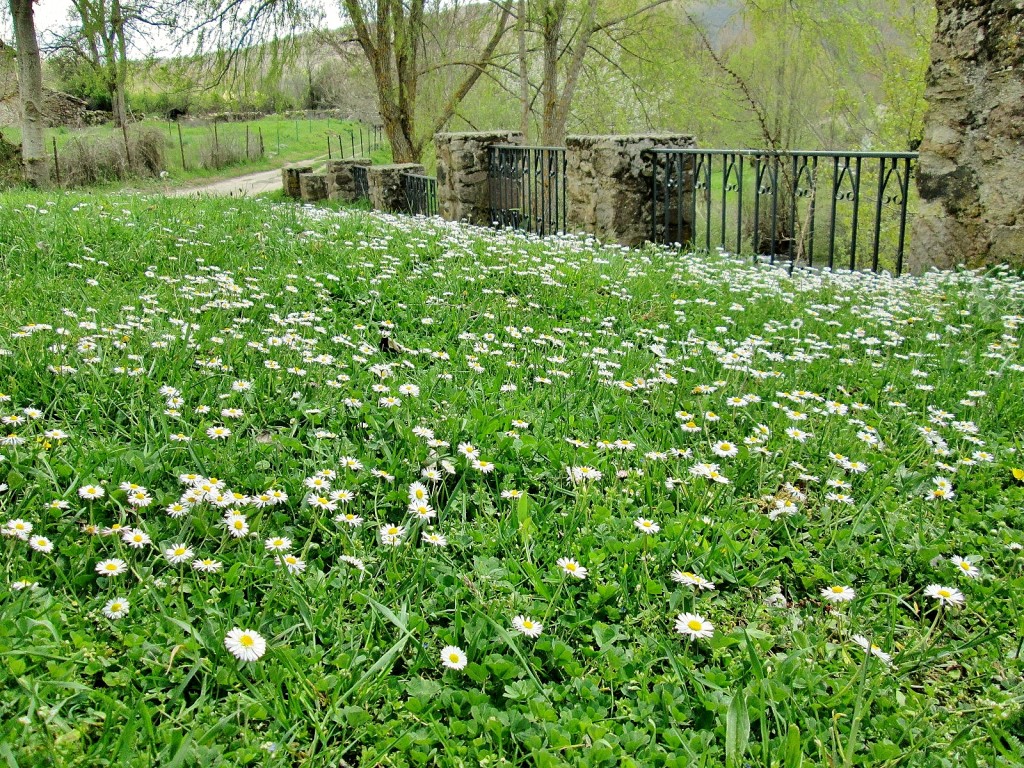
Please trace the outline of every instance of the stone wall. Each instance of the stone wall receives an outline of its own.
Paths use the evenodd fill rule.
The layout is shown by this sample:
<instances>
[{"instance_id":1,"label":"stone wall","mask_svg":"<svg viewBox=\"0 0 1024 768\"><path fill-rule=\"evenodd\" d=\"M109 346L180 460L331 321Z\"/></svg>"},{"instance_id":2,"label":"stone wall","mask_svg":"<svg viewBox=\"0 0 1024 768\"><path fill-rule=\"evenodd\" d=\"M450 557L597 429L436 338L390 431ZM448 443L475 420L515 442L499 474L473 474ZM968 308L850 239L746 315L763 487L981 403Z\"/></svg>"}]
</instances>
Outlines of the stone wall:
<instances>
[{"instance_id":1,"label":"stone wall","mask_svg":"<svg viewBox=\"0 0 1024 768\"><path fill-rule=\"evenodd\" d=\"M368 166L367 175L370 201L373 209L388 212L407 212L408 208L405 192L401 177L404 173L419 174L425 174L424 166L413 163L403 163L372 166Z\"/></svg>"},{"instance_id":2,"label":"stone wall","mask_svg":"<svg viewBox=\"0 0 1024 768\"><path fill-rule=\"evenodd\" d=\"M653 158L648 151L654 148L691 148L696 146L693 136L682 134L655 134L620 136L569 136L566 141L567 153L567 224L569 232L593 235L603 240L630 246L638 246L651 239ZM683 223L684 241L690 238L690 223ZM681 208L690 210L685 203Z\"/></svg>"},{"instance_id":3,"label":"stone wall","mask_svg":"<svg viewBox=\"0 0 1024 768\"><path fill-rule=\"evenodd\" d=\"M371 160L363 158L352 158L340 160L328 160L327 165L328 197L332 200L338 200L351 203L361 198L359 190L353 172L354 166L371 166Z\"/></svg>"},{"instance_id":4,"label":"stone wall","mask_svg":"<svg viewBox=\"0 0 1024 768\"><path fill-rule=\"evenodd\" d=\"M63 92L44 89L43 104L43 113L48 127L57 127L61 126L77 128L100 124L113 118L109 112L89 110L86 102ZM8 57L0 50L0 126L12 126L19 125L21 119L16 70Z\"/></svg>"},{"instance_id":5,"label":"stone wall","mask_svg":"<svg viewBox=\"0 0 1024 768\"><path fill-rule=\"evenodd\" d=\"M298 200L301 196L301 187L300 178L302 174L313 172L313 165L295 164L286 166L281 169L282 177L282 185L284 193L288 196Z\"/></svg>"},{"instance_id":6,"label":"stone wall","mask_svg":"<svg viewBox=\"0 0 1024 768\"><path fill-rule=\"evenodd\" d=\"M929 104L917 175L920 204L912 230L907 267L916 272L932 265L945 268L962 263L972 266L996 262L1024 263L1024 51L1024 3L1019 0L937 0L938 17L925 95Z\"/></svg>"},{"instance_id":7,"label":"stone wall","mask_svg":"<svg viewBox=\"0 0 1024 768\"><path fill-rule=\"evenodd\" d=\"M523 133L510 131L439 133L434 136L437 159L437 189L438 213L448 221L461 221L483 226L490 225L490 209L488 167L489 147L496 145L507 144L522 145Z\"/></svg>"}]
</instances>

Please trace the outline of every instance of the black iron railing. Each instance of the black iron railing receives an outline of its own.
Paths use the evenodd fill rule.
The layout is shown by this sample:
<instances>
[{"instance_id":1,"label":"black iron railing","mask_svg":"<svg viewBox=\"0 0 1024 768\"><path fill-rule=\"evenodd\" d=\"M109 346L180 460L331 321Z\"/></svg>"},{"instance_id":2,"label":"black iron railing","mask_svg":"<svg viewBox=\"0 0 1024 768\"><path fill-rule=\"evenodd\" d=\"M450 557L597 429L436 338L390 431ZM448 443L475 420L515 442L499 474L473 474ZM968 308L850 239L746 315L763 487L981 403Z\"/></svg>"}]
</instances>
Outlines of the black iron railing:
<instances>
[{"instance_id":1,"label":"black iron railing","mask_svg":"<svg viewBox=\"0 0 1024 768\"><path fill-rule=\"evenodd\" d=\"M407 203L407 210L410 215L438 216L437 185L436 178L418 174L402 173L401 177Z\"/></svg>"},{"instance_id":2,"label":"black iron railing","mask_svg":"<svg viewBox=\"0 0 1024 768\"><path fill-rule=\"evenodd\" d=\"M671 149L652 149L653 162L651 239L709 250L713 247L787 263L834 268L886 270L901 274L907 238L908 201L912 187L910 181L917 159L917 153Z\"/></svg>"},{"instance_id":3,"label":"black iron railing","mask_svg":"<svg viewBox=\"0 0 1024 768\"><path fill-rule=\"evenodd\" d=\"M543 235L566 231L566 152L564 147L529 147L500 145L490 147L488 168L491 222L494 226L516 228Z\"/></svg>"},{"instance_id":4,"label":"black iron railing","mask_svg":"<svg viewBox=\"0 0 1024 768\"><path fill-rule=\"evenodd\" d=\"M367 166L359 165L352 165L352 175L356 187L357 199L369 199L369 191Z\"/></svg>"}]
</instances>

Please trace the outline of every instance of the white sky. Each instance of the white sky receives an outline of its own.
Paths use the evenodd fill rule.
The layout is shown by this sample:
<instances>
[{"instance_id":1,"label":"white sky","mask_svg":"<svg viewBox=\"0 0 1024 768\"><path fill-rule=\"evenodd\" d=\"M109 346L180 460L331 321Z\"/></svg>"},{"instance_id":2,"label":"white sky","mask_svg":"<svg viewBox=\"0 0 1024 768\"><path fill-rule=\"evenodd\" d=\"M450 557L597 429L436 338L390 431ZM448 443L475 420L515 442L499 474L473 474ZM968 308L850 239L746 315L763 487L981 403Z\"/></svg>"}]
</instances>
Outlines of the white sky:
<instances>
[{"instance_id":1,"label":"white sky","mask_svg":"<svg viewBox=\"0 0 1024 768\"><path fill-rule=\"evenodd\" d=\"M35 19L37 34L41 42L45 41L49 35L65 26L67 22L69 10L72 6L70 0L38 0L35 4ZM138 50L128 55L147 54L167 54L168 41L160 36L143 42L135 40ZM336 0L322 0L325 13L325 18L328 28L337 28L341 26L341 20ZM0 25L0 29L9 28L9 19L5 18Z\"/></svg>"}]
</instances>

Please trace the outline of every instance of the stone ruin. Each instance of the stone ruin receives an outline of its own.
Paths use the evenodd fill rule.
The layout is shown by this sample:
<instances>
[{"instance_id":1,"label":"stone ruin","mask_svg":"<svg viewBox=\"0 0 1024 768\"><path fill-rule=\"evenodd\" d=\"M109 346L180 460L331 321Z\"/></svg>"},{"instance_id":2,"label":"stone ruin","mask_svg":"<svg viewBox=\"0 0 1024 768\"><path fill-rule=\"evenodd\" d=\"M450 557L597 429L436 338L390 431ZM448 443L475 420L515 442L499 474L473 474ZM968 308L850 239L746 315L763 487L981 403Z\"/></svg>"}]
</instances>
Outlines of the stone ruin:
<instances>
[{"instance_id":1,"label":"stone ruin","mask_svg":"<svg viewBox=\"0 0 1024 768\"><path fill-rule=\"evenodd\" d=\"M103 123L113 118L109 112L90 110L86 102L69 94L44 88L43 109L48 127L83 127ZM18 125L21 120L17 73L13 50L0 41L0 127Z\"/></svg>"}]
</instances>

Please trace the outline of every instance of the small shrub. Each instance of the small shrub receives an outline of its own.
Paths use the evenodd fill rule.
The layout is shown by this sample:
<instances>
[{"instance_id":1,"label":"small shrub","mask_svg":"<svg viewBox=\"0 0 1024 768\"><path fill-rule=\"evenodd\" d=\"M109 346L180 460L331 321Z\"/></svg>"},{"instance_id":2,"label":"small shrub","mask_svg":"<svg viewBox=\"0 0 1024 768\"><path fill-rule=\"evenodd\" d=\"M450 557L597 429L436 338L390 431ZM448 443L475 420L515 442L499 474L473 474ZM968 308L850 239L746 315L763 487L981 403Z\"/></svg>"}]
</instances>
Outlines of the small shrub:
<instances>
[{"instance_id":1,"label":"small shrub","mask_svg":"<svg viewBox=\"0 0 1024 768\"><path fill-rule=\"evenodd\" d=\"M100 138L84 136L74 137L59 153L59 174L62 185L78 186L136 178L156 177L164 168L164 151L166 140L161 129L148 126L137 126L128 130L128 147L130 151L126 153L124 139L121 134Z\"/></svg>"},{"instance_id":2,"label":"small shrub","mask_svg":"<svg viewBox=\"0 0 1024 768\"><path fill-rule=\"evenodd\" d=\"M261 142L256 136L250 136L247 147L246 138L233 136L217 137L212 133L203 137L198 147L199 163L201 167L209 169L218 169L233 165L241 164L263 156Z\"/></svg>"}]
</instances>

